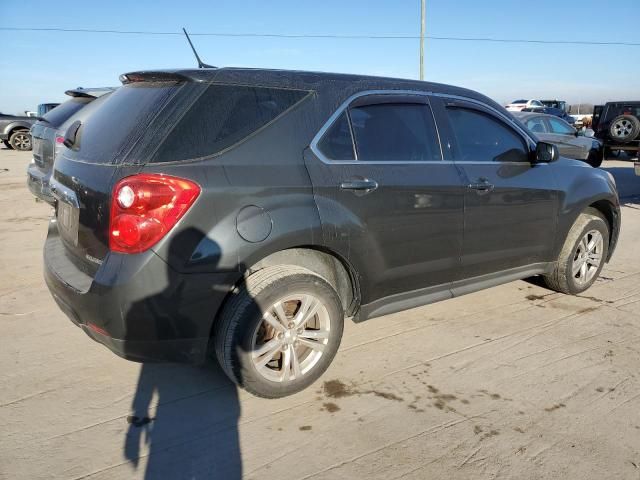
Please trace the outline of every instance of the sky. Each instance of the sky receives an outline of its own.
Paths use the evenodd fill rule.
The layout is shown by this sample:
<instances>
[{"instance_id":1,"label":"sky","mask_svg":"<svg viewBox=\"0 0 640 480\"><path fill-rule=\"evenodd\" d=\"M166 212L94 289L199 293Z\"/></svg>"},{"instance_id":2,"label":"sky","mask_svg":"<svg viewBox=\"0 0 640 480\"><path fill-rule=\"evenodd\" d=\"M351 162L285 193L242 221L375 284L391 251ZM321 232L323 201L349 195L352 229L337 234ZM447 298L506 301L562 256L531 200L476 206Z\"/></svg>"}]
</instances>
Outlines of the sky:
<instances>
[{"instance_id":1,"label":"sky","mask_svg":"<svg viewBox=\"0 0 640 480\"><path fill-rule=\"evenodd\" d=\"M178 31L184 26L190 32L364 35L418 35L420 30L420 0L327 0L319 1L261 0L192 0L179 2L159 0L59 1L22 1L0 0L0 27L13 27L155 31ZM427 39L425 46L425 79L475 89L505 104L517 98L560 98L572 103L591 103L640 98L640 46L552 45L447 41ZM117 86L119 73L145 69L193 67L196 63L183 36L174 35L131 35L99 33L23 32L0 30L0 111L13 114L35 109L39 103L64 101L64 90L77 87ZM535 0L426 0L426 34L434 36L480 37L623 42L639 42L640 0ZM237 38L194 35L193 40L204 62L219 66L240 66L342 72L410 78L419 77L419 39Z\"/></svg>"}]
</instances>

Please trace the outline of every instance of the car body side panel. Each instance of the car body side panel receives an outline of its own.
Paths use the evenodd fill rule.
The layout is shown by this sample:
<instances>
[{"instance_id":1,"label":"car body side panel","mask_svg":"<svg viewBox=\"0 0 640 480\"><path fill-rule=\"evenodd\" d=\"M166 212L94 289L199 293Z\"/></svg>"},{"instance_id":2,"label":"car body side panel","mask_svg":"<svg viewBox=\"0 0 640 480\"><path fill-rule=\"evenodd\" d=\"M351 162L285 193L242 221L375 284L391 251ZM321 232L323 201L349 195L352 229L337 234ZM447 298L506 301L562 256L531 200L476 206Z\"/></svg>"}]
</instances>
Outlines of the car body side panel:
<instances>
[{"instance_id":1,"label":"car body side panel","mask_svg":"<svg viewBox=\"0 0 640 480\"><path fill-rule=\"evenodd\" d=\"M567 135L551 133L538 133L537 135L540 140L554 144L558 146L561 155L571 158L585 160L588 156L592 144L592 140L584 137L577 137L573 135Z\"/></svg>"},{"instance_id":2,"label":"car body side panel","mask_svg":"<svg viewBox=\"0 0 640 480\"><path fill-rule=\"evenodd\" d=\"M376 162L343 164L337 163L329 165L321 161L311 150L306 150L305 161L313 180L315 197L322 222L323 244L347 258L359 274L363 305L398 294L433 287L446 290L451 282L458 278L463 222L463 188L457 171L451 163L443 162L385 164ZM340 183L356 177L367 177L378 182L378 189L364 195L339 189Z\"/></svg>"}]
</instances>

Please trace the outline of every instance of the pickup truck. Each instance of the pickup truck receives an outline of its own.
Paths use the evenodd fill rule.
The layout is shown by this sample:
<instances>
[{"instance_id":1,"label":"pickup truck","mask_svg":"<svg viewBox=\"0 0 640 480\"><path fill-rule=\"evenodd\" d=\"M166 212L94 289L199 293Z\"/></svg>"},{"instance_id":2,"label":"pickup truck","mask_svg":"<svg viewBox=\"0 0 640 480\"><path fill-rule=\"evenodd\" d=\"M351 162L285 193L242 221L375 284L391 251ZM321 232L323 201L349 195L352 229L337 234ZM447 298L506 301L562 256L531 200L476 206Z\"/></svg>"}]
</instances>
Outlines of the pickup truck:
<instances>
[{"instance_id":1,"label":"pickup truck","mask_svg":"<svg viewBox=\"0 0 640 480\"><path fill-rule=\"evenodd\" d=\"M32 146L29 130L33 124L38 120L34 117L18 116L4 114L0 113L0 140L4 143L6 147L23 151L31 150Z\"/></svg>"}]
</instances>

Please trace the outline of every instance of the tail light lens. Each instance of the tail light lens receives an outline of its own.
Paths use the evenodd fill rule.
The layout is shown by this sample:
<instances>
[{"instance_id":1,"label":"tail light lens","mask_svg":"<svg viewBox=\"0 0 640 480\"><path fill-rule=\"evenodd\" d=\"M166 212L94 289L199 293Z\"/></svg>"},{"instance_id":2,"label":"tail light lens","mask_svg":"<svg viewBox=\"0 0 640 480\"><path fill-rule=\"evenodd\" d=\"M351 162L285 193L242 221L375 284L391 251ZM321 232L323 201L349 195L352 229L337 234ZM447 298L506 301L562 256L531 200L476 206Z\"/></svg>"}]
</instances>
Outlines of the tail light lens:
<instances>
[{"instance_id":1,"label":"tail light lens","mask_svg":"<svg viewBox=\"0 0 640 480\"><path fill-rule=\"evenodd\" d=\"M185 179L157 174L139 174L121 179L115 186L112 193L109 235L109 244L110 250L123 253L140 253L150 248L166 235L188 210L195 201L201 190L197 184Z\"/></svg>"}]
</instances>

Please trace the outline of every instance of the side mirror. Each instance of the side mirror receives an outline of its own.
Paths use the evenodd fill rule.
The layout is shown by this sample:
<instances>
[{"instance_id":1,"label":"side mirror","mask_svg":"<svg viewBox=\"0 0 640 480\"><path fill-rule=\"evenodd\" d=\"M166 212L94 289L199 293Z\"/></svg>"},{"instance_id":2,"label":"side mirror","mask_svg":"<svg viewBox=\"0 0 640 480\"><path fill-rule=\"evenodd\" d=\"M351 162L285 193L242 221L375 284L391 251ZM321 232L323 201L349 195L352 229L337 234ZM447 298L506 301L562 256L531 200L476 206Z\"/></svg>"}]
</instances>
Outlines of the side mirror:
<instances>
[{"instance_id":1,"label":"side mirror","mask_svg":"<svg viewBox=\"0 0 640 480\"><path fill-rule=\"evenodd\" d=\"M544 142L538 142L535 152L535 163L548 163L556 161L559 157L559 151L556 145Z\"/></svg>"}]
</instances>

